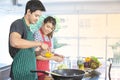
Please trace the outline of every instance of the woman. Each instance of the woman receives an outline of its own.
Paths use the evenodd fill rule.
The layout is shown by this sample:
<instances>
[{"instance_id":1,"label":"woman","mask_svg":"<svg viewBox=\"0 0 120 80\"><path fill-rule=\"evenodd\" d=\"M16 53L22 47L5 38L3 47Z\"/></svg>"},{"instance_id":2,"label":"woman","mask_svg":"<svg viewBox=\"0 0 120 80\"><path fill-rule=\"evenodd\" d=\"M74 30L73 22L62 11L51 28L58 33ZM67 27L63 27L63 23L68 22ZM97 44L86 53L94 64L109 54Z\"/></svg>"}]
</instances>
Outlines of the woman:
<instances>
[{"instance_id":1,"label":"woman","mask_svg":"<svg viewBox=\"0 0 120 80\"><path fill-rule=\"evenodd\" d=\"M46 44L49 46L49 50L51 53L51 46L52 48L51 40L53 35L54 29L55 31L56 21L53 17L49 16L46 18L45 18L43 23L41 27L38 31L34 33L34 37L36 41L44 41L42 42ZM36 60L37 64L37 70L40 70L49 71L49 60L53 60L57 62L59 62L63 61L64 57L62 55L54 54L52 57L48 58L44 56L46 52L46 51L39 48L39 47L35 49L36 53L36 57L37 61ZM42 73L38 73L38 80L44 80L44 78L48 75L46 75Z\"/></svg>"}]
</instances>

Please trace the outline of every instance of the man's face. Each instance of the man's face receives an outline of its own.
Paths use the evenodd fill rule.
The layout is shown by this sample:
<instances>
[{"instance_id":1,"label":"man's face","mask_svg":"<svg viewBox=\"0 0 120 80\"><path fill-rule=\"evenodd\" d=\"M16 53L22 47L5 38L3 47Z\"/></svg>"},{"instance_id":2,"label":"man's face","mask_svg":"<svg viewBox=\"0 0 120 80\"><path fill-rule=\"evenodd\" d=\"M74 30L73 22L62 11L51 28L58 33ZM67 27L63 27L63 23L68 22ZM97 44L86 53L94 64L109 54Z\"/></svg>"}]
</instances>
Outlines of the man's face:
<instances>
[{"instance_id":1,"label":"man's face","mask_svg":"<svg viewBox=\"0 0 120 80\"><path fill-rule=\"evenodd\" d=\"M29 19L30 24L35 24L38 20L40 16L42 13L40 10L36 10L35 12L31 13L30 12Z\"/></svg>"}]
</instances>

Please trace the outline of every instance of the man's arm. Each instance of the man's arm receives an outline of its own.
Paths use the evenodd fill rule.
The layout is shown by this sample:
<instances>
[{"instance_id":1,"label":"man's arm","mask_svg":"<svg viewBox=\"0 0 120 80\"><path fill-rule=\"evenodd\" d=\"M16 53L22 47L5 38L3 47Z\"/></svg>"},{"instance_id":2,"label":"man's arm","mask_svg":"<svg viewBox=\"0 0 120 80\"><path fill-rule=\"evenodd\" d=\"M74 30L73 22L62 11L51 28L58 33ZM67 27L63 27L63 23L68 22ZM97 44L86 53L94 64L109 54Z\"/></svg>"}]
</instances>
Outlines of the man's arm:
<instances>
[{"instance_id":1,"label":"man's arm","mask_svg":"<svg viewBox=\"0 0 120 80\"><path fill-rule=\"evenodd\" d=\"M10 44L12 47L19 48L29 48L39 46L43 45L41 44L43 43L36 41L30 41L23 39L22 39L20 34L16 32L12 32L10 35Z\"/></svg>"}]
</instances>

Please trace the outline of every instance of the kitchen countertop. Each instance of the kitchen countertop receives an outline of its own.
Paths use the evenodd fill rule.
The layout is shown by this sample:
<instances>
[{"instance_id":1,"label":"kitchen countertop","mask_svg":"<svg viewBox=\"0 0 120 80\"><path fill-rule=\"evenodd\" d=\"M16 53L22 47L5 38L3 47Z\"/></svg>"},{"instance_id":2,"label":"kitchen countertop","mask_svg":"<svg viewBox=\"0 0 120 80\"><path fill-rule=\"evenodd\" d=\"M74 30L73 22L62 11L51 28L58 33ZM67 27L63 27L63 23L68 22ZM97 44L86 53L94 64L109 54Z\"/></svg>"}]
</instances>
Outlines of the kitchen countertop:
<instances>
[{"instance_id":1,"label":"kitchen countertop","mask_svg":"<svg viewBox=\"0 0 120 80\"><path fill-rule=\"evenodd\" d=\"M102 64L97 70L97 71L101 73L99 76L94 76L93 78L89 77L86 77L81 80L106 80L106 76L109 74L106 74L106 68L107 70L105 63L106 65L105 60L106 59L100 59L102 58L99 59ZM70 64L69 68L72 69L78 69L77 65L76 64L76 60L72 59L74 60L70 60ZM58 64L53 62L52 66L51 64L52 68L51 70L54 70L56 65L58 65ZM69 66L69 63L65 63L63 64L68 64ZM59 64L60 64L60 63L59 62Z\"/></svg>"},{"instance_id":2,"label":"kitchen countertop","mask_svg":"<svg viewBox=\"0 0 120 80\"><path fill-rule=\"evenodd\" d=\"M0 63L0 69L2 69L6 67L10 66L10 65L2 63Z\"/></svg>"},{"instance_id":3,"label":"kitchen countertop","mask_svg":"<svg viewBox=\"0 0 120 80\"><path fill-rule=\"evenodd\" d=\"M0 80L8 80L9 78L10 70L10 66L12 65L3 64L5 63L0 63Z\"/></svg>"}]
</instances>

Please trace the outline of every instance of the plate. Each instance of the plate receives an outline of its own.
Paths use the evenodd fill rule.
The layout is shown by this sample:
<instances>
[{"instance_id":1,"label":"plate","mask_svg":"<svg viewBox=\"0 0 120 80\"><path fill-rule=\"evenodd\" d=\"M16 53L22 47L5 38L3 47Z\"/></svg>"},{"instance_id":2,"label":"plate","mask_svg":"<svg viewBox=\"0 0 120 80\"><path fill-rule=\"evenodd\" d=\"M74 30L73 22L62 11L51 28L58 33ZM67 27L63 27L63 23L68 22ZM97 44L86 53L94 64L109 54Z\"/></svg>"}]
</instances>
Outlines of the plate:
<instances>
[{"instance_id":1,"label":"plate","mask_svg":"<svg viewBox=\"0 0 120 80\"><path fill-rule=\"evenodd\" d=\"M101 73L95 69L87 68L84 69L85 73L85 77L92 77L90 78L96 77L100 77L98 76L102 74Z\"/></svg>"}]
</instances>

